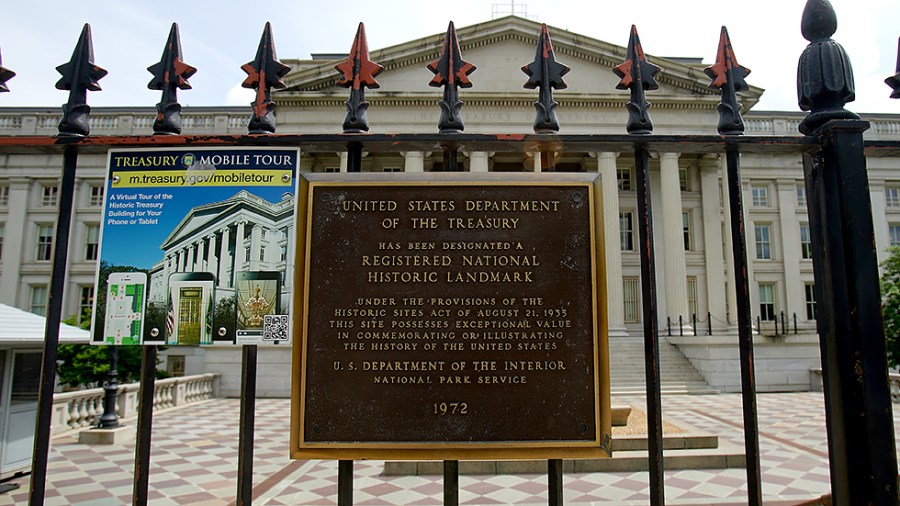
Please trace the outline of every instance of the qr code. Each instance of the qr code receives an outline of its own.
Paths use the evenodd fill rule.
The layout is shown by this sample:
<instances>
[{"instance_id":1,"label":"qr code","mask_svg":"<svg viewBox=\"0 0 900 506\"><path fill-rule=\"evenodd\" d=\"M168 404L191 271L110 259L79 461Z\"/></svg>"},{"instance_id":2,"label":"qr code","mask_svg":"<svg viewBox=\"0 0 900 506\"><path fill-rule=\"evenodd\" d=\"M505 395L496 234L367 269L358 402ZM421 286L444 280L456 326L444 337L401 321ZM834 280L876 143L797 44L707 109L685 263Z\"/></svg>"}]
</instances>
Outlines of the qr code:
<instances>
[{"instance_id":1,"label":"qr code","mask_svg":"<svg viewBox=\"0 0 900 506\"><path fill-rule=\"evenodd\" d=\"M289 319L288 315L264 315L263 328L263 341L287 341L289 338Z\"/></svg>"}]
</instances>

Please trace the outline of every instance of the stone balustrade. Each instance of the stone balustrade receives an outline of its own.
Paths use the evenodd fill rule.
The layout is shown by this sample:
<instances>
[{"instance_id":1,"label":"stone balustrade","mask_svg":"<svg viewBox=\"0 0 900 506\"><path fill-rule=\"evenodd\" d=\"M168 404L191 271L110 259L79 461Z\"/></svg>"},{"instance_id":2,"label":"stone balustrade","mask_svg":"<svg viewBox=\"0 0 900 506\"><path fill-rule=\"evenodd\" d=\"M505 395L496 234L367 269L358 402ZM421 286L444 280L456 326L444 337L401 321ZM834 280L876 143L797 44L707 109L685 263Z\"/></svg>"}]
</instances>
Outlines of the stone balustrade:
<instances>
[{"instance_id":1,"label":"stone balustrade","mask_svg":"<svg viewBox=\"0 0 900 506\"><path fill-rule=\"evenodd\" d=\"M889 373L889 379L891 399L893 403L900 403L900 373ZM816 368L814 369L810 369L810 374L811 386L813 391L824 391L822 368Z\"/></svg>"},{"instance_id":2,"label":"stone balustrade","mask_svg":"<svg viewBox=\"0 0 900 506\"><path fill-rule=\"evenodd\" d=\"M95 426L99 417L103 414L103 405L104 391L102 387L92 389L54 394L52 426L53 436L57 437L74 431ZM164 379L155 381L153 408L157 410L179 407L214 398L219 397L219 373L204 374ZM119 384L116 413L120 420L129 420L137 417L139 404L140 383Z\"/></svg>"}]
</instances>

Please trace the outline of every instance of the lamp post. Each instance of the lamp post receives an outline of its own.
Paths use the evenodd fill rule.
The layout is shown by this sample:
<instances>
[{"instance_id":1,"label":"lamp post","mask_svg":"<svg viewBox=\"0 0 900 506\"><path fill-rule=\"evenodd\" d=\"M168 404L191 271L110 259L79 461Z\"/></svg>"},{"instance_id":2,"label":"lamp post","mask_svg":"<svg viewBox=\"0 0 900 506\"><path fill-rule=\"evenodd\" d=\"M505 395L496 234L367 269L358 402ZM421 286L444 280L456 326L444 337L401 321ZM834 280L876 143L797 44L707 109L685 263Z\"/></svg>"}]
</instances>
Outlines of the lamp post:
<instances>
[{"instance_id":1,"label":"lamp post","mask_svg":"<svg viewBox=\"0 0 900 506\"><path fill-rule=\"evenodd\" d=\"M104 411L99 420L98 428L116 428L120 426L116 413L117 395L118 384L117 379L118 374L117 369L118 347L114 345L109 346L110 358L110 368L107 381L104 387Z\"/></svg>"}]
</instances>

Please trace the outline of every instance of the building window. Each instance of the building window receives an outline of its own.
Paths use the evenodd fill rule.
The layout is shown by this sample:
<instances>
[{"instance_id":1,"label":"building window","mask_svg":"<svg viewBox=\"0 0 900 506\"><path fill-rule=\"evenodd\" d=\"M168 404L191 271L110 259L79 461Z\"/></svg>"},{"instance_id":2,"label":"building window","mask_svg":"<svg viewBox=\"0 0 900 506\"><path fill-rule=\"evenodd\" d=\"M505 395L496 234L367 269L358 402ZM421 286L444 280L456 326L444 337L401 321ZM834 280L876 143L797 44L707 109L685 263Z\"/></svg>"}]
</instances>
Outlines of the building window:
<instances>
[{"instance_id":1,"label":"building window","mask_svg":"<svg viewBox=\"0 0 900 506\"><path fill-rule=\"evenodd\" d=\"M7 207L9 199L9 187L4 185L5 186L0 186L0 207Z\"/></svg>"},{"instance_id":2,"label":"building window","mask_svg":"<svg viewBox=\"0 0 900 506\"><path fill-rule=\"evenodd\" d=\"M31 286L31 312L42 316L46 316L47 305L49 300L48 295L48 289L46 285Z\"/></svg>"},{"instance_id":3,"label":"building window","mask_svg":"<svg viewBox=\"0 0 900 506\"><path fill-rule=\"evenodd\" d=\"M265 261L265 257L266 249L265 247L260 247L259 254L259 260L260 262Z\"/></svg>"},{"instance_id":4,"label":"building window","mask_svg":"<svg viewBox=\"0 0 900 506\"><path fill-rule=\"evenodd\" d=\"M51 260L53 240L54 230L54 226L46 224L38 224L37 227L36 253L35 258L38 261L47 261Z\"/></svg>"},{"instance_id":5,"label":"building window","mask_svg":"<svg viewBox=\"0 0 900 506\"><path fill-rule=\"evenodd\" d=\"M806 190L804 186L798 185L796 188L797 207L806 207L807 205Z\"/></svg>"},{"instance_id":6,"label":"building window","mask_svg":"<svg viewBox=\"0 0 900 506\"><path fill-rule=\"evenodd\" d=\"M90 261L94 261L98 259L99 245L99 225L86 225L85 254L85 260Z\"/></svg>"},{"instance_id":7,"label":"building window","mask_svg":"<svg viewBox=\"0 0 900 506\"><path fill-rule=\"evenodd\" d=\"M249 263L251 259L251 253L250 248L244 248L245 252L245 257L244 261L247 263Z\"/></svg>"},{"instance_id":8,"label":"building window","mask_svg":"<svg viewBox=\"0 0 900 506\"><path fill-rule=\"evenodd\" d=\"M90 285L91 286L81 286L80 289L79 309L78 320L79 324L89 319L92 313L94 296L94 286Z\"/></svg>"},{"instance_id":9,"label":"building window","mask_svg":"<svg viewBox=\"0 0 900 506\"><path fill-rule=\"evenodd\" d=\"M284 263L287 259L287 253L288 249L286 244L280 246L280 261Z\"/></svg>"},{"instance_id":10,"label":"building window","mask_svg":"<svg viewBox=\"0 0 900 506\"><path fill-rule=\"evenodd\" d=\"M802 259L807 259L807 260L812 258L811 249L811 244L810 229L808 224L800 224L800 239L801 253Z\"/></svg>"},{"instance_id":11,"label":"building window","mask_svg":"<svg viewBox=\"0 0 900 506\"><path fill-rule=\"evenodd\" d=\"M768 207L768 186L751 186L751 191L752 207Z\"/></svg>"},{"instance_id":12,"label":"building window","mask_svg":"<svg viewBox=\"0 0 900 506\"><path fill-rule=\"evenodd\" d=\"M771 228L770 224L757 224L755 227L756 253L756 258L760 260L765 259L771 259L771 246L770 242Z\"/></svg>"},{"instance_id":13,"label":"building window","mask_svg":"<svg viewBox=\"0 0 900 506\"><path fill-rule=\"evenodd\" d=\"M59 187L55 185L43 185L42 187L41 206L46 207L55 207L58 203L58 196Z\"/></svg>"},{"instance_id":14,"label":"building window","mask_svg":"<svg viewBox=\"0 0 900 506\"><path fill-rule=\"evenodd\" d=\"M691 215L689 211L682 212L683 231L684 247L685 251L692 251L693 247L692 243L691 220Z\"/></svg>"},{"instance_id":15,"label":"building window","mask_svg":"<svg viewBox=\"0 0 900 506\"><path fill-rule=\"evenodd\" d=\"M900 207L900 187L887 187L885 190L885 198L886 206L894 208Z\"/></svg>"},{"instance_id":16,"label":"building window","mask_svg":"<svg viewBox=\"0 0 900 506\"><path fill-rule=\"evenodd\" d=\"M4 225L0 223L0 260L2 260L3 247L4 229Z\"/></svg>"},{"instance_id":17,"label":"building window","mask_svg":"<svg viewBox=\"0 0 900 506\"><path fill-rule=\"evenodd\" d=\"M696 315L698 314L697 291L697 276L688 276L686 279L688 309L688 316Z\"/></svg>"},{"instance_id":18,"label":"building window","mask_svg":"<svg viewBox=\"0 0 900 506\"><path fill-rule=\"evenodd\" d=\"M88 203L90 207L99 207L103 205L104 201L104 194L105 190L104 186L96 185L90 185L90 192L89 201Z\"/></svg>"},{"instance_id":19,"label":"building window","mask_svg":"<svg viewBox=\"0 0 900 506\"><path fill-rule=\"evenodd\" d=\"M620 249L623 251L634 251L633 217L633 212L624 212L619 213L620 233Z\"/></svg>"},{"instance_id":20,"label":"building window","mask_svg":"<svg viewBox=\"0 0 900 506\"><path fill-rule=\"evenodd\" d=\"M679 168L679 180L680 190L684 192L690 191L690 182L688 176L688 168Z\"/></svg>"},{"instance_id":21,"label":"building window","mask_svg":"<svg viewBox=\"0 0 900 506\"><path fill-rule=\"evenodd\" d=\"M891 247L900 247L900 224L893 223L889 225L890 243Z\"/></svg>"},{"instance_id":22,"label":"building window","mask_svg":"<svg viewBox=\"0 0 900 506\"><path fill-rule=\"evenodd\" d=\"M639 278L636 276L623 276L623 290L624 320L625 323L640 323L640 304L639 306L640 295Z\"/></svg>"},{"instance_id":23,"label":"building window","mask_svg":"<svg viewBox=\"0 0 900 506\"><path fill-rule=\"evenodd\" d=\"M808 283L804 285L805 291L805 303L807 320L816 320L816 304L815 295L814 284Z\"/></svg>"},{"instance_id":24,"label":"building window","mask_svg":"<svg viewBox=\"0 0 900 506\"><path fill-rule=\"evenodd\" d=\"M759 286L760 314L760 319L767 321L771 321L775 319L775 309L774 288L774 284L768 283L760 283Z\"/></svg>"},{"instance_id":25,"label":"building window","mask_svg":"<svg viewBox=\"0 0 900 506\"><path fill-rule=\"evenodd\" d=\"M402 172L402 169L398 166L393 166L391 167L385 167L383 168L383 172L388 173L397 173Z\"/></svg>"},{"instance_id":26,"label":"building window","mask_svg":"<svg viewBox=\"0 0 900 506\"><path fill-rule=\"evenodd\" d=\"M633 190L632 179L632 168L617 168L617 179L618 189L621 191L629 191Z\"/></svg>"},{"instance_id":27,"label":"building window","mask_svg":"<svg viewBox=\"0 0 900 506\"><path fill-rule=\"evenodd\" d=\"M186 361L185 356L181 355L169 355L167 358L167 371L170 377L181 377L185 375L185 367Z\"/></svg>"},{"instance_id":28,"label":"building window","mask_svg":"<svg viewBox=\"0 0 900 506\"><path fill-rule=\"evenodd\" d=\"M324 170L324 172L329 173L339 173L340 171L339 167L326 167Z\"/></svg>"}]
</instances>

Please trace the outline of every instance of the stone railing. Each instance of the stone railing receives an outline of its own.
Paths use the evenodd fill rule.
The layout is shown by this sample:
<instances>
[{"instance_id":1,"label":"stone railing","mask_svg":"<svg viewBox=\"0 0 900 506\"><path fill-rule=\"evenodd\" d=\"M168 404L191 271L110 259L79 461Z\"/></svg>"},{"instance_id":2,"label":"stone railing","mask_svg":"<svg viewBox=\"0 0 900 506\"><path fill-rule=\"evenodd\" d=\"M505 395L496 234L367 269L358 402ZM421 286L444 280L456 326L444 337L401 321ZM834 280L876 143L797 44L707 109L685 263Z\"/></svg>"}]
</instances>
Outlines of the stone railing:
<instances>
[{"instance_id":1,"label":"stone railing","mask_svg":"<svg viewBox=\"0 0 900 506\"><path fill-rule=\"evenodd\" d=\"M892 402L896 403L900 403L900 373L889 373L889 383ZM818 368L810 370L811 389L814 391L824 391L822 370Z\"/></svg>"},{"instance_id":2,"label":"stone railing","mask_svg":"<svg viewBox=\"0 0 900 506\"><path fill-rule=\"evenodd\" d=\"M103 414L103 403L104 391L102 387L92 389L54 394L52 430L54 437L85 428L95 426L99 417ZM219 373L206 374L156 380L154 392L154 410L174 408L218 397L219 387ZM119 385L116 412L120 420L128 420L136 417L138 413L140 382Z\"/></svg>"},{"instance_id":3,"label":"stone railing","mask_svg":"<svg viewBox=\"0 0 900 506\"><path fill-rule=\"evenodd\" d=\"M799 124L805 115L801 113L777 112L760 112L758 113L749 113L745 118L745 134L750 135L774 135L797 136L801 135L798 129ZM866 140L894 140L900 137L900 121L895 117L889 117L885 115L873 115L861 114L861 118L870 122L871 126L864 134Z\"/></svg>"}]
</instances>

